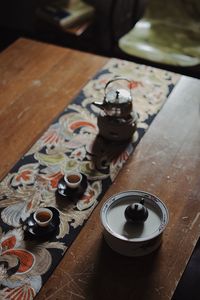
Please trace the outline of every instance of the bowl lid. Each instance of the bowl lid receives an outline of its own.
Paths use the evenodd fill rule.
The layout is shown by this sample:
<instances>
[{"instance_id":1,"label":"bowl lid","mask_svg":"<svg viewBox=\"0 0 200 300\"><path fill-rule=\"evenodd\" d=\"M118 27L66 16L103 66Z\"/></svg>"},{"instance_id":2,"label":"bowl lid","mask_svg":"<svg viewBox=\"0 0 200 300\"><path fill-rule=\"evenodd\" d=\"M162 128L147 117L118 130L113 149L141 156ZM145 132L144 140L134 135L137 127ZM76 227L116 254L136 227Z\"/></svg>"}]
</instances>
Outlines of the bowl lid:
<instances>
[{"instance_id":1,"label":"bowl lid","mask_svg":"<svg viewBox=\"0 0 200 300\"><path fill-rule=\"evenodd\" d=\"M112 235L120 239L130 241L137 242L149 240L161 234L165 228L169 220L169 215L168 210L165 204L156 196L146 192L137 190L130 191L125 191L112 196L106 201L101 210L101 217L102 223L105 229ZM135 223L127 222L125 215L125 211L128 206L135 203L140 203L141 200L144 201L144 204L148 211L148 217L144 223Z\"/></svg>"}]
</instances>

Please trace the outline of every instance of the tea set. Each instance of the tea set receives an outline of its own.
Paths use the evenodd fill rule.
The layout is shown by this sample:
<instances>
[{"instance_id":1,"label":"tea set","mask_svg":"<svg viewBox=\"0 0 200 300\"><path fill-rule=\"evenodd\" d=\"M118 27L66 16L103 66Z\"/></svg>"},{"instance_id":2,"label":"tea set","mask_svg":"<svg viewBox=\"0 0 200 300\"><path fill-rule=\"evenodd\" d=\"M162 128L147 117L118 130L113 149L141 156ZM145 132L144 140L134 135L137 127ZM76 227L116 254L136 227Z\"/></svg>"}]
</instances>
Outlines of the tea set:
<instances>
[{"instance_id":1,"label":"tea set","mask_svg":"<svg viewBox=\"0 0 200 300\"><path fill-rule=\"evenodd\" d=\"M59 225L60 221L59 217L59 213L57 209L53 207L40 207L28 217L25 221L23 225L24 227L25 233L29 238L44 239L48 239L50 235L55 232ZM73 172L69 172L62 177L58 183L57 191L61 196L71 200L77 199L79 197L83 194L87 187L87 177L82 173L75 171L71 171Z\"/></svg>"},{"instance_id":2,"label":"tea set","mask_svg":"<svg viewBox=\"0 0 200 300\"><path fill-rule=\"evenodd\" d=\"M105 202L101 210L101 220L104 230L104 237L108 245L115 251L122 255L133 257L146 255L157 249L160 245L162 240L162 234L168 223L169 217L168 209L162 201L156 196L143 191L133 190L131 191L125 191L114 195ZM113 84L124 81L131 87L131 83L127 78L114 78L105 85L103 103L96 102L92 103L101 110L97 119L97 123L99 128L99 134L103 139L108 140L114 143L118 143L122 144L127 141L131 140L137 128L137 114L133 109L133 102L130 87L129 90L123 88L123 85L115 86L113 89Z\"/></svg>"},{"instance_id":3,"label":"tea set","mask_svg":"<svg viewBox=\"0 0 200 300\"><path fill-rule=\"evenodd\" d=\"M104 204L101 209L100 218L104 229L103 234L106 241L110 248L122 255L133 257L142 256L150 253L155 250L160 246L162 239L162 234L168 223L169 219L169 213L165 204L156 196L144 191L133 190L118 193L110 197ZM110 87L118 81L124 81L131 86L130 81L125 78L114 78L105 85L103 102L93 102L92 104L100 110L97 120L97 124L99 129L99 135L102 140L112 142L117 149L117 144L125 142L132 138L137 128L137 114L133 109L131 89L127 90L120 86L116 88ZM36 212L32 213L26 221L26 230L31 236L41 238L46 237L56 231L60 222L58 211L51 206L46 208L39 208ZM59 196L72 201L81 197L87 188L88 183L86 175L76 171L72 171L64 175L59 181L57 187L57 192Z\"/></svg>"}]
</instances>

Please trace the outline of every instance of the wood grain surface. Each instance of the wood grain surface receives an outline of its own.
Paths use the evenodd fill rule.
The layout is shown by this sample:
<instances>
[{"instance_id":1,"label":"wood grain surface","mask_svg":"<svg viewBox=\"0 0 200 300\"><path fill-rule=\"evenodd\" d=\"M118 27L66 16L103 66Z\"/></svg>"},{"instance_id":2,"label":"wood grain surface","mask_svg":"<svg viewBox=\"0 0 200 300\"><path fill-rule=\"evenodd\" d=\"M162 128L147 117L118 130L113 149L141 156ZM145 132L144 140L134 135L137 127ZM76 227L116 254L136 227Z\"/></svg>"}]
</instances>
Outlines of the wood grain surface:
<instances>
[{"instance_id":1,"label":"wood grain surface","mask_svg":"<svg viewBox=\"0 0 200 300\"><path fill-rule=\"evenodd\" d=\"M108 59L63 48L23 39L19 39L15 44L1 53L0 58L0 149L1 153L0 170L0 178L4 176L21 156L25 153L52 121L56 117L81 89L95 74L106 62Z\"/></svg>"},{"instance_id":2,"label":"wood grain surface","mask_svg":"<svg viewBox=\"0 0 200 300\"><path fill-rule=\"evenodd\" d=\"M49 279L36 297L36 300L72 300L76 299L97 300L125 300L161 300L170 299L183 272L199 236L200 226L200 125L200 80L182 76L181 79L134 152L100 203ZM20 39L0 55L0 151L1 155L0 170L0 177L4 176L14 164L26 151L65 106L86 83L105 63L109 59L27 40ZM110 195L123 191L132 189L143 190L157 195L168 207L170 215L170 221L163 235L163 243L157 251L147 256L138 258L129 258L121 256L110 249L105 242L102 235L103 229L100 221L99 214L102 205Z\"/></svg>"}]
</instances>

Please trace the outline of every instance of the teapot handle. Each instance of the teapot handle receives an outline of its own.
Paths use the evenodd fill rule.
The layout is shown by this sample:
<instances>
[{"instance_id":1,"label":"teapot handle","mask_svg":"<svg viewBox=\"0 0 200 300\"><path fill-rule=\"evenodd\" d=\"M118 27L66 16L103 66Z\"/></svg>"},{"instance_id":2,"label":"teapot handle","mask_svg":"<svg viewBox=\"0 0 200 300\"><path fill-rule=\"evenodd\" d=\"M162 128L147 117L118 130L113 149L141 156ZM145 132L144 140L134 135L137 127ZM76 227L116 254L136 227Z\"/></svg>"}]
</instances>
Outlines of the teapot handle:
<instances>
[{"instance_id":1,"label":"teapot handle","mask_svg":"<svg viewBox=\"0 0 200 300\"><path fill-rule=\"evenodd\" d=\"M117 77L115 78L114 78L107 82L104 88L104 94L106 94L106 92L108 85L115 81L120 80L124 80L130 83L132 82L128 79L123 77ZM131 95L131 87L129 87L130 93L130 97Z\"/></svg>"}]
</instances>

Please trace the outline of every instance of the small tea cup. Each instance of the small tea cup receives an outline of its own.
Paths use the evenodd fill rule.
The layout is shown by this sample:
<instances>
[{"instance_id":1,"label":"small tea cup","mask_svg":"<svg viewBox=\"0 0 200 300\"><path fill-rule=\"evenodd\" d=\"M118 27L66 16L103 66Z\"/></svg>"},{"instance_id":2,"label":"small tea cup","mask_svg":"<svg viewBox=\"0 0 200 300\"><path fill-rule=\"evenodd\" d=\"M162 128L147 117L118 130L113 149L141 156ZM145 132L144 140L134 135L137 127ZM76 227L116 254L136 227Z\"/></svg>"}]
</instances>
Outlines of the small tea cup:
<instances>
[{"instance_id":1,"label":"small tea cup","mask_svg":"<svg viewBox=\"0 0 200 300\"><path fill-rule=\"evenodd\" d=\"M35 221L39 226L43 227L48 226L53 217L53 214L51 210L47 208L40 208L38 209L34 212L33 217Z\"/></svg>"},{"instance_id":2,"label":"small tea cup","mask_svg":"<svg viewBox=\"0 0 200 300\"><path fill-rule=\"evenodd\" d=\"M81 183L82 179L82 174L79 172L73 171L68 173L64 176L64 180L66 184L68 187L73 189L78 188Z\"/></svg>"}]
</instances>

